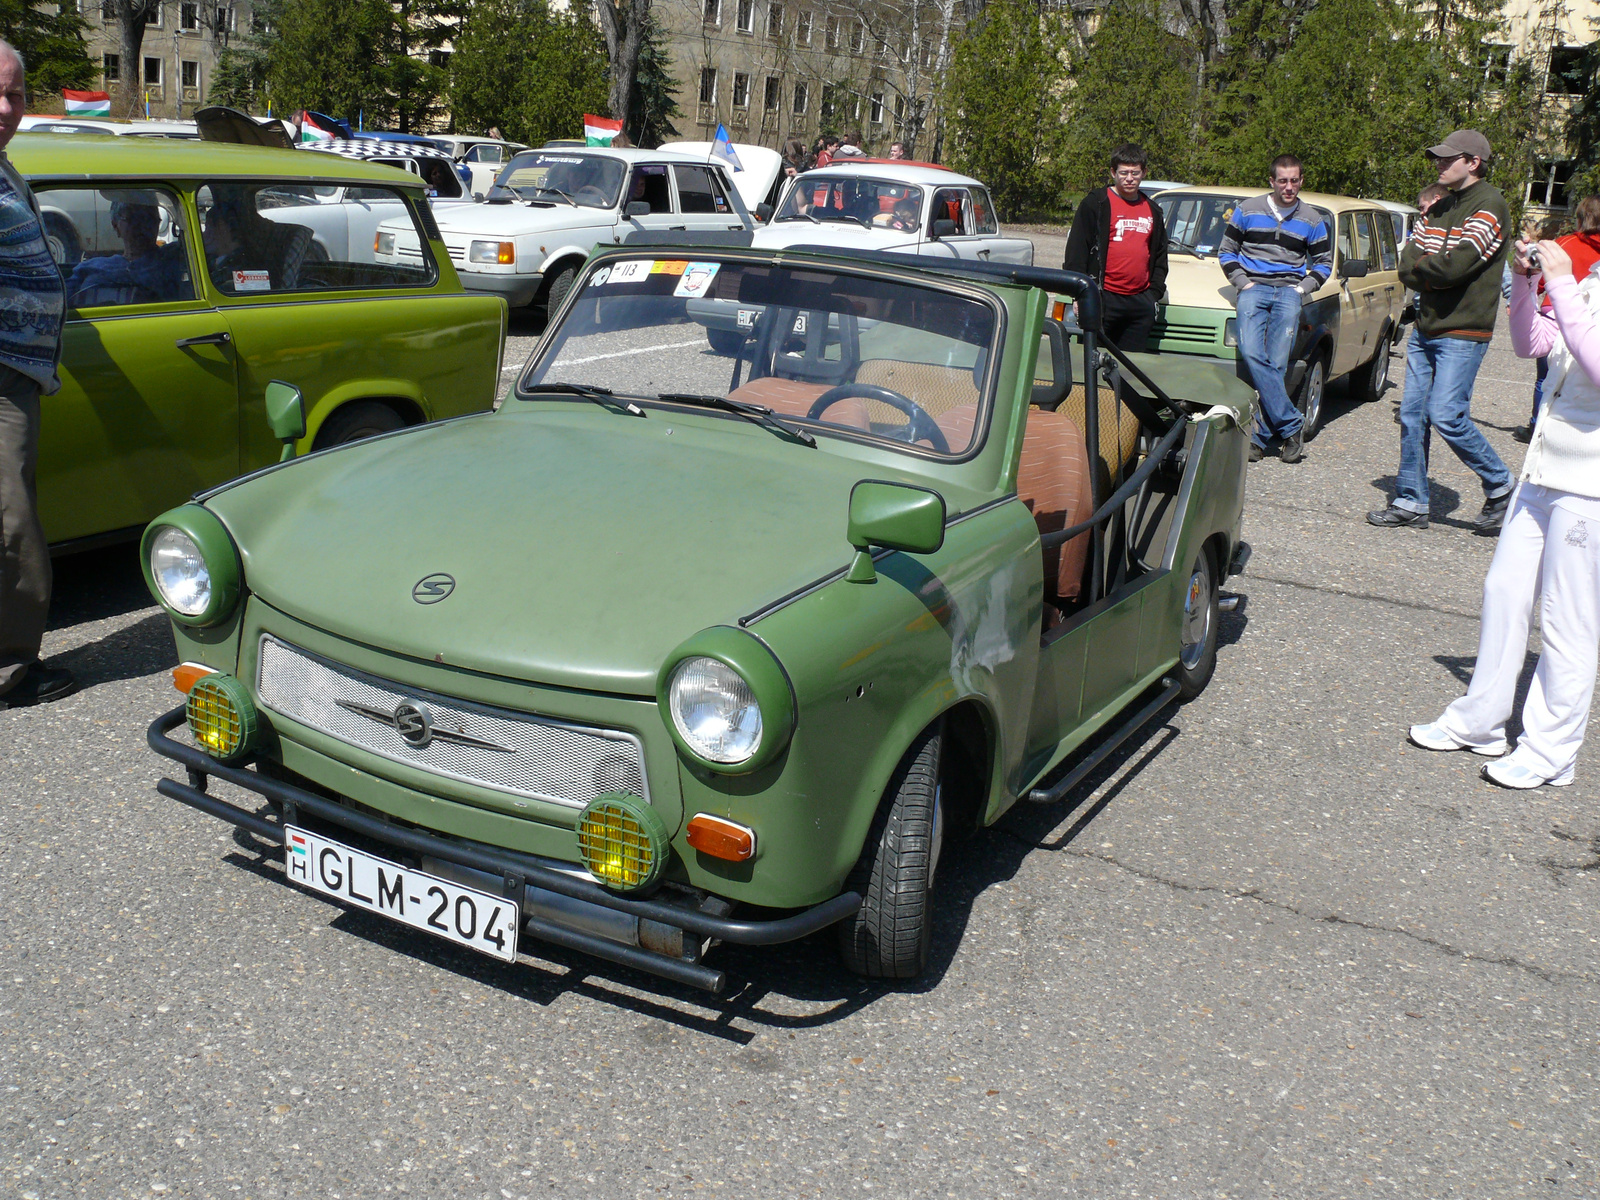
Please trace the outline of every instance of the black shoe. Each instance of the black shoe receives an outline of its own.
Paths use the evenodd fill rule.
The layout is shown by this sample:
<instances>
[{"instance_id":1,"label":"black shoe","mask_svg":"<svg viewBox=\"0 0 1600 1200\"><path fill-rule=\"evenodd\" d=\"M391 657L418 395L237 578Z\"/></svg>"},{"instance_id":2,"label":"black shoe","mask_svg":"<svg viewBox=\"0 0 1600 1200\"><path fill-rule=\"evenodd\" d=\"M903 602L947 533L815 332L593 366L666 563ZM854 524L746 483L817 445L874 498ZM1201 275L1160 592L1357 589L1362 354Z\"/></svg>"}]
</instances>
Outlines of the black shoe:
<instances>
[{"instance_id":1,"label":"black shoe","mask_svg":"<svg viewBox=\"0 0 1600 1200\"><path fill-rule=\"evenodd\" d=\"M1526 444L1530 442L1533 432L1533 428L1532 423L1518 427L1512 431L1512 436L1514 440L1520 443Z\"/></svg>"},{"instance_id":2,"label":"black shoe","mask_svg":"<svg viewBox=\"0 0 1600 1200\"><path fill-rule=\"evenodd\" d=\"M1429 514L1425 512L1416 513L1409 510L1398 508L1392 504L1383 510L1369 511L1367 515L1368 524L1385 528L1408 527L1426 530L1429 526Z\"/></svg>"},{"instance_id":3,"label":"black shoe","mask_svg":"<svg viewBox=\"0 0 1600 1200\"><path fill-rule=\"evenodd\" d=\"M1264 448L1252 441L1249 448L1248 461L1251 463L1256 463L1262 461L1264 454Z\"/></svg>"},{"instance_id":4,"label":"black shoe","mask_svg":"<svg viewBox=\"0 0 1600 1200\"><path fill-rule=\"evenodd\" d=\"M1290 464L1298 463L1304 460L1305 456L1302 433L1298 432L1283 440L1280 449L1280 458L1283 463Z\"/></svg>"},{"instance_id":5,"label":"black shoe","mask_svg":"<svg viewBox=\"0 0 1600 1200\"><path fill-rule=\"evenodd\" d=\"M46 667L35 661L16 685L0 696L0 709L20 708L56 701L78 691L78 683L71 673L64 669Z\"/></svg>"},{"instance_id":6,"label":"black shoe","mask_svg":"<svg viewBox=\"0 0 1600 1200\"><path fill-rule=\"evenodd\" d=\"M1473 522L1474 529L1476 533L1488 536L1498 535L1503 525L1510 501L1510 492L1503 496L1486 500L1480 512Z\"/></svg>"}]
</instances>

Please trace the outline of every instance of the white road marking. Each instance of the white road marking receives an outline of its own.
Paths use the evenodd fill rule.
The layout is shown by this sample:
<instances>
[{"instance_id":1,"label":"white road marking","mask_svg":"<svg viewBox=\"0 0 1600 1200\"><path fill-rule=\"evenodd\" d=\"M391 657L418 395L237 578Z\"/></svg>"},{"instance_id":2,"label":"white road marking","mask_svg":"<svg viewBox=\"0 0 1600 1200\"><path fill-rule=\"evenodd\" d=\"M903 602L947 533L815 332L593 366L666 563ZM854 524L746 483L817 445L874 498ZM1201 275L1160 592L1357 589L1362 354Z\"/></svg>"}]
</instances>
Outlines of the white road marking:
<instances>
[{"instance_id":1,"label":"white road marking","mask_svg":"<svg viewBox=\"0 0 1600 1200\"><path fill-rule=\"evenodd\" d=\"M686 341L660 344L578 358L557 360L552 366L563 367L583 364L603 360L637 355L672 349L683 348L706 344L704 337Z\"/></svg>"}]
</instances>

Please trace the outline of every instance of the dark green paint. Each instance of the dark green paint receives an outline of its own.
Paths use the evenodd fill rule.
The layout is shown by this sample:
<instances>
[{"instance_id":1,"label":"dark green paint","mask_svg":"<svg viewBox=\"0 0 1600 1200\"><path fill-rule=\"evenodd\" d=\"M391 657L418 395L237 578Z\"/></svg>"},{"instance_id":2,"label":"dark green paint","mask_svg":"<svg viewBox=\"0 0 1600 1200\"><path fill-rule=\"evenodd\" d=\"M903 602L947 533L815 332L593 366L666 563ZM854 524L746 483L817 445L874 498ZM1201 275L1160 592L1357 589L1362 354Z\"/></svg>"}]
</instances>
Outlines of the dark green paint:
<instances>
[{"instance_id":1,"label":"dark green paint","mask_svg":"<svg viewBox=\"0 0 1600 1200\"><path fill-rule=\"evenodd\" d=\"M140 555L147 586L159 601L160 595L151 570L150 550L154 539L164 527L173 527L185 533L195 544L207 565L211 582L211 599L201 613L191 616L168 610L174 621L187 626L204 627L218 625L233 616L242 594L242 572L238 551L229 533L215 514L198 504L189 504L162 515L146 529L141 541Z\"/></svg>"},{"instance_id":2,"label":"dark green paint","mask_svg":"<svg viewBox=\"0 0 1600 1200\"><path fill-rule=\"evenodd\" d=\"M667 658L657 678L656 693L663 724L681 753L697 766L715 774L747 775L767 765L788 743L795 725L795 706L793 692L783 668L763 642L746 631L728 626L717 626L697 632ZM680 662L693 657L708 657L734 669L749 685L758 702L762 717L762 737L753 755L743 763L718 763L702 758L684 741L671 718L668 692L673 671Z\"/></svg>"}]
</instances>

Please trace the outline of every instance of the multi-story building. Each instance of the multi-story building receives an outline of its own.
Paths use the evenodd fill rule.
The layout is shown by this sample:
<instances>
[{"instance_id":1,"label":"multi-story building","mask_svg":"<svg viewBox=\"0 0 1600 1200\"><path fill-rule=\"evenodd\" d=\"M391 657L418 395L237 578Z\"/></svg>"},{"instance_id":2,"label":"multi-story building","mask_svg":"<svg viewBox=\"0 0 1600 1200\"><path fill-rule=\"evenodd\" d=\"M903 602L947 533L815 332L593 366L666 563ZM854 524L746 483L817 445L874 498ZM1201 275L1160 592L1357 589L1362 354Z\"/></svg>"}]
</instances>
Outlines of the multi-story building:
<instances>
[{"instance_id":1,"label":"multi-story building","mask_svg":"<svg viewBox=\"0 0 1600 1200\"><path fill-rule=\"evenodd\" d=\"M1584 67L1588 45L1600 29L1600 0L1505 0L1503 42L1488 47L1486 71L1504 78L1513 63L1525 62L1531 67L1539 92L1541 136L1536 140L1523 202L1531 209L1564 210L1578 198L1568 195L1567 185L1573 173L1572 148L1565 144L1564 129L1571 105L1585 89Z\"/></svg>"},{"instance_id":2,"label":"multi-story building","mask_svg":"<svg viewBox=\"0 0 1600 1200\"><path fill-rule=\"evenodd\" d=\"M122 63L119 27L109 4L98 0L75 0L87 24L86 48L91 60L101 65L100 87L115 94L119 86L135 88L138 112L143 113L146 96L151 118L188 117L204 105L213 70L222 51L240 34L250 31L252 0L213 0L209 3L193 3L182 0L157 0L148 14L138 63ZM113 115L130 115L122 110Z\"/></svg>"},{"instance_id":3,"label":"multi-story building","mask_svg":"<svg viewBox=\"0 0 1600 1200\"><path fill-rule=\"evenodd\" d=\"M678 98L687 119L679 124L685 137L710 139L719 123L726 126L734 140L777 148L792 135L810 144L820 132L861 133L868 151L886 151L891 140L905 140L918 152L929 152L936 133L935 97L959 18L955 0L865 0L857 4L812 0L656 0L651 14L666 36L673 77L684 87Z\"/></svg>"}]
</instances>

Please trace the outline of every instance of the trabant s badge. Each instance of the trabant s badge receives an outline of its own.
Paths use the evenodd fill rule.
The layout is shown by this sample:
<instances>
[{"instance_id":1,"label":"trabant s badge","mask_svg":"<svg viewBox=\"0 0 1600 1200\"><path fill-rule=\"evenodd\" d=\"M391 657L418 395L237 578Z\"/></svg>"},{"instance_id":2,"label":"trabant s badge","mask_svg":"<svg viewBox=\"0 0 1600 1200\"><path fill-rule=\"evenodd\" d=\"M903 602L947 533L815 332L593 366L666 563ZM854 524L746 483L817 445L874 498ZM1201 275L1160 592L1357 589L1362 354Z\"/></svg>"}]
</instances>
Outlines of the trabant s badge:
<instances>
[{"instance_id":1,"label":"trabant s badge","mask_svg":"<svg viewBox=\"0 0 1600 1200\"><path fill-rule=\"evenodd\" d=\"M430 710L418 700L401 700L391 711L345 699L339 698L334 702L345 710L395 730L408 745L421 750L436 740L508 754L516 754L516 749L455 730L439 726Z\"/></svg>"},{"instance_id":2,"label":"trabant s badge","mask_svg":"<svg viewBox=\"0 0 1600 1200\"><path fill-rule=\"evenodd\" d=\"M435 573L423 578L412 588L412 597L418 604L435 604L445 599L454 592L456 582L451 575L444 573Z\"/></svg>"}]
</instances>

